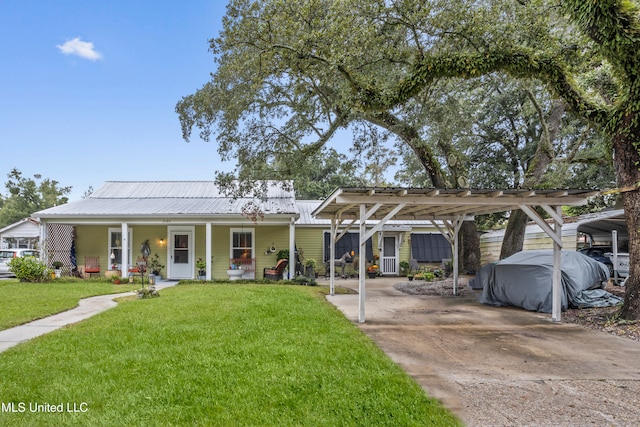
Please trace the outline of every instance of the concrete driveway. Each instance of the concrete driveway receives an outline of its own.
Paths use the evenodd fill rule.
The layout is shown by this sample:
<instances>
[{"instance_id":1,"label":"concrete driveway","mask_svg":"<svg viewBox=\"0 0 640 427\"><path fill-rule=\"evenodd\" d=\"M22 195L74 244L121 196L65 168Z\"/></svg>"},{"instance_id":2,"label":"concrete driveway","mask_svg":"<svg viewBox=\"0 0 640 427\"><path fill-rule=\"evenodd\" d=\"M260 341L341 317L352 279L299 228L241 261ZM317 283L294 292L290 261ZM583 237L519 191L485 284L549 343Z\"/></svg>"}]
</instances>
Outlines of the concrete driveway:
<instances>
[{"instance_id":1,"label":"concrete driveway","mask_svg":"<svg viewBox=\"0 0 640 427\"><path fill-rule=\"evenodd\" d=\"M477 293L472 291L461 297L418 296L405 294L392 288L403 278L367 279L364 324L358 324L358 295L329 295L328 300L335 305L432 396L438 399L470 426L630 426L640 425L640 342L583 328L577 325L551 322L549 315L512 308L490 307L477 303ZM335 285L358 289L357 280L337 280Z\"/></svg>"}]
</instances>

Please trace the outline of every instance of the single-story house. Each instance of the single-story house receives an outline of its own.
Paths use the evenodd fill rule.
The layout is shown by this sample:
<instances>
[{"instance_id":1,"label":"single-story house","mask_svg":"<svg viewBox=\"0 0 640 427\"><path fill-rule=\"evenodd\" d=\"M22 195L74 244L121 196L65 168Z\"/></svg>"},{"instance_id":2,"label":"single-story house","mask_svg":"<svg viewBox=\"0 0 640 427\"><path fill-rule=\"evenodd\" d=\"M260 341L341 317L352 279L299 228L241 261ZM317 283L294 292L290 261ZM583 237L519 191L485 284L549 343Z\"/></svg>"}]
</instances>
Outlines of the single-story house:
<instances>
[{"instance_id":1,"label":"single-story house","mask_svg":"<svg viewBox=\"0 0 640 427\"><path fill-rule=\"evenodd\" d=\"M135 265L143 244L147 241L152 257L157 253L160 264L166 266L160 274L171 279L191 279L198 276L197 261L206 263L206 278L226 278L231 265L242 267L244 278L262 278L263 269L275 266L277 253L284 248L291 254L300 253L300 262L313 258L321 275L325 272L324 263L330 259L330 221L314 218L311 214L323 201L296 201L293 190L284 189L280 182L269 182L265 200L228 197L211 181L108 181L87 198L37 212L31 216L40 221L44 239L42 250L46 262L63 261L68 272L77 267L82 272L86 257L98 257L101 271L127 275L129 268ZM441 260L451 258L451 246L430 221L392 220L387 223L367 245L367 260L379 263L381 275L398 275L400 260L440 265ZM358 235L356 231L346 233L336 244L336 255L339 259L345 253L358 255Z\"/></svg>"},{"instance_id":2,"label":"single-story house","mask_svg":"<svg viewBox=\"0 0 640 427\"><path fill-rule=\"evenodd\" d=\"M26 218L0 229L0 249L21 248L33 249L38 248L38 244L40 235L40 224L35 218Z\"/></svg>"}]
</instances>

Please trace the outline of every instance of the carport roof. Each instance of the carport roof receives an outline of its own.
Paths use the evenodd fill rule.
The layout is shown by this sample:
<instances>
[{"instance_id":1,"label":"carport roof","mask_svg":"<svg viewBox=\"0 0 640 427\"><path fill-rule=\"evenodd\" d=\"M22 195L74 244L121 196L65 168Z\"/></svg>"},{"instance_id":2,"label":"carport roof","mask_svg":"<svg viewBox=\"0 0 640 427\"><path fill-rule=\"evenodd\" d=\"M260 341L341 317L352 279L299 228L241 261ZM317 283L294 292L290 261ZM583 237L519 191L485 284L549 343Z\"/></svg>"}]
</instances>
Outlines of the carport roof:
<instances>
[{"instance_id":1,"label":"carport roof","mask_svg":"<svg viewBox=\"0 0 640 427\"><path fill-rule=\"evenodd\" d=\"M332 220L332 243L338 239L338 228L346 221L350 221L346 229L358 221L360 229L360 245L364 247L364 242L390 219L403 220L443 220L446 228L438 227L452 245L453 260L454 294L457 294L458 280L458 234L463 221L469 216L521 209L545 231L554 241L554 256L552 308L552 319L559 322L561 314L560 295L561 278L560 273L560 251L562 247L562 239L561 235L562 223L561 206L582 205L587 202L587 198L599 194L598 190L576 190L572 189L540 190L509 189L505 190L485 189L469 189L381 188L350 187L337 189L311 214L318 218L328 218ZM365 269L364 256L359 259L359 321L364 322ZM535 209L538 205L553 219L553 227L549 226ZM330 281L331 295L334 295L334 282L335 260L332 251ZM370 220L380 220L371 230L367 231L365 223Z\"/></svg>"},{"instance_id":2,"label":"carport roof","mask_svg":"<svg viewBox=\"0 0 640 427\"><path fill-rule=\"evenodd\" d=\"M312 214L319 218L359 219L361 204L371 205L382 204L369 219L382 219L399 204L406 205L392 218L409 220L430 219L452 219L462 216L486 214L514 210L523 206L568 206L585 204L587 198L598 194L597 190L558 189L552 190L512 189L499 190L493 189L439 189L382 187L378 188L350 187L336 189Z\"/></svg>"}]
</instances>

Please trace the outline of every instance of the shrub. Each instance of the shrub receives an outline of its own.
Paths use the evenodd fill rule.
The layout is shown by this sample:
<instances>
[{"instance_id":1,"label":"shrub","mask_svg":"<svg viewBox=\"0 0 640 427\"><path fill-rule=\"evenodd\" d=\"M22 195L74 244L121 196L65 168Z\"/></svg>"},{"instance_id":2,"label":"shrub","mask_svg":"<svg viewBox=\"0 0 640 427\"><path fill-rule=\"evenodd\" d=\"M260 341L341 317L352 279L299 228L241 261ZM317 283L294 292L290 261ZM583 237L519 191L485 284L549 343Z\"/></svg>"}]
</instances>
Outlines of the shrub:
<instances>
[{"instance_id":1,"label":"shrub","mask_svg":"<svg viewBox=\"0 0 640 427\"><path fill-rule=\"evenodd\" d=\"M22 282L39 282L48 281L50 277L49 269L47 267L44 263L35 257L30 256L26 257L19 257L13 258L6 264L9 266L9 270Z\"/></svg>"},{"instance_id":2,"label":"shrub","mask_svg":"<svg viewBox=\"0 0 640 427\"><path fill-rule=\"evenodd\" d=\"M401 275L406 275L409 273L410 269L410 263L407 261L401 261L399 264L400 271Z\"/></svg>"},{"instance_id":3,"label":"shrub","mask_svg":"<svg viewBox=\"0 0 640 427\"><path fill-rule=\"evenodd\" d=\"M317 285L315 278L311 278L306 276L296 276L292 281L298 284L310 286L314 286Z\"/></svg>"},{"instance_id":4,"label":"shrub","mask_svg":"<svg viewBox=\"0 0 640 427\"><path fill-rule=\"evenodd\" d=\"M155 286L147 286L149 287L144 287L136 291L138 299L142 299L158 297L160 296L159 292L156 290Z\"/></svg>"}]
</instances>

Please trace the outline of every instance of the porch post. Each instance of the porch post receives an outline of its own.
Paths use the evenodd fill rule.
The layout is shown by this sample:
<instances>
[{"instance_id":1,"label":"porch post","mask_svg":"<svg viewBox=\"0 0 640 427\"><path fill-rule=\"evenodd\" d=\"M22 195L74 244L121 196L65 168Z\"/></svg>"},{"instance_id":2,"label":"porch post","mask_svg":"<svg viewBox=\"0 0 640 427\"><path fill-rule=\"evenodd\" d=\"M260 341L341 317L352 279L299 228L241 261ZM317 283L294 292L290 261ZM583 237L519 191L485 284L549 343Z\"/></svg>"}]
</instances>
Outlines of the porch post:
<instances>
[{"instance_id":1,"label":"porch post","mask_svg":"<svg viewBox=\"0 0 640 427\"><path fill-rule=\"evenodd\" d=\"M130 257L129 251L128 230L128 224L124 222L121 224L122 242L122 252L121 277L128 277L129 256Z\"/></svg>"},{"instance_id":2,"label":"porch post","mask_svg":"<svg viewBox=\"0 0 640 427\"><path fill-rule=\"evenodd\" d=\"M296 247L295 246L295 220L292 216L291 220L290 218L289 233L289 279L295 278L297 262L297 255L295 251Z\"/></svg>"},{"instance_id":3,"label":"porch post","mask_svg":"<svg viewBox=\"0 0 640 427\"><path fill-rule=\"evenodd\" d=\"M212 255L212 251L211 247L212 243L212 226L211 222L207 222L206 225L205 253L206 265L206 273L205 280L210 281L212 277L212 273L211 271L212 267L212 263L211 259Z\"/></svg>"},{"instance_id":4,"label":"porch post","mask_svg":"<svg viewBox=\"0 0 640 427\"><path fill-rule=\"evenodd\" d=\"M48 241L47 243L48 237L48 229L47 224L38 218L40 225L39 229L40 235L39 237L40 241L40 260L48 264Z\"/></svg>"}]
</instances>

